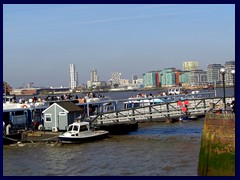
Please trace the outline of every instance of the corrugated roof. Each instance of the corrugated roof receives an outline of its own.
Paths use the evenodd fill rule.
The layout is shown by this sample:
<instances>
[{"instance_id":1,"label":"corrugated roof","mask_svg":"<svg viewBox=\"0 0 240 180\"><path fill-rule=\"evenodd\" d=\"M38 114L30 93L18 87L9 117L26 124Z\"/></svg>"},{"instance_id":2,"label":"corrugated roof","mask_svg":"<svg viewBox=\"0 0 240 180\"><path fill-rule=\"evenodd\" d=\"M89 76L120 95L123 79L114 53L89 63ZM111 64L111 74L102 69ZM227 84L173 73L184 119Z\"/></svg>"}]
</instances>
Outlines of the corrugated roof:
<instances>
[{"instance_id":1,"label":"corrugated roof","mask_svg":"<svg viewBox=\"0 0 240 180\"><path fill-rule=\"evenodd\" d=\"M79 111L83 110L82 109L73 103L69 101L59 101L61 102L56 102L56 104L57 104L66 110L70 112Z\"/></svg>"}]
</instances>

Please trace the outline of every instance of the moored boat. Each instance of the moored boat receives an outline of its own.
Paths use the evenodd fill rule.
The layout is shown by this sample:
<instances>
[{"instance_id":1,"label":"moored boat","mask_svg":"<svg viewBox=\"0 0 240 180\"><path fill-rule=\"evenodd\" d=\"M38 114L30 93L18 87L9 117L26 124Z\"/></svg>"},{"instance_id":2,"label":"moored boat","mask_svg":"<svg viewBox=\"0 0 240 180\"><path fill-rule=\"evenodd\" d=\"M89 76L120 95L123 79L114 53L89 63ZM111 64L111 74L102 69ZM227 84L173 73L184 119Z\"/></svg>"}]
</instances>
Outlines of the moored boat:
<instances>
[{"instance_id":1,"label":"moored boat","mask_svg":"<svg viewBox=\"0 0 240 180\"><path fill-rule=\"evenodd\" d=\"M16 131L18 132L5 133L7 132L3 133L3 145L7 145L16 143L20 141L21 141L21 139L22 131Z\"/></svg>"},{"instance_id":2,"label":"moored boat","mask_svg":"<svg viewBox=\"0 0 240 180\"><path fill-rule=\"evenodd\" d=\"M60 135L58 137L62 144L63 143L80 143L92 141L99 140L105 138L107 138L109 134L109 132L104 130L94 130L90 128L89 122L84 122L78 121L69 125L67 131Z\"/></svg>"}]
</instances>

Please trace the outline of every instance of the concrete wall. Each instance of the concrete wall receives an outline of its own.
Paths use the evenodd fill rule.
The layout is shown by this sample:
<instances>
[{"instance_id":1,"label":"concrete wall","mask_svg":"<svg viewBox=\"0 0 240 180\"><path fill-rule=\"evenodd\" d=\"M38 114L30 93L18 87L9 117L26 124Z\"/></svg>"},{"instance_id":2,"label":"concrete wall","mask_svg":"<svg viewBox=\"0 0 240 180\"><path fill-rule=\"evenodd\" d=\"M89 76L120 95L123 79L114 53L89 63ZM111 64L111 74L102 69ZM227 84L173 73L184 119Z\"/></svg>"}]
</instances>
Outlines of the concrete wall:
<instances>
[{"instance_id":1,"label":"concrete wall","mask_svg":"<svg viewBox=\"0 0 240 180\"><path fill-rule=\"evenodd\" d=\"M223 114L207 113L205 119L203 133L202 131L201 147L199 156L198 173L199 176L235 176L235 114Z\"/></svg>"}]
</instances>

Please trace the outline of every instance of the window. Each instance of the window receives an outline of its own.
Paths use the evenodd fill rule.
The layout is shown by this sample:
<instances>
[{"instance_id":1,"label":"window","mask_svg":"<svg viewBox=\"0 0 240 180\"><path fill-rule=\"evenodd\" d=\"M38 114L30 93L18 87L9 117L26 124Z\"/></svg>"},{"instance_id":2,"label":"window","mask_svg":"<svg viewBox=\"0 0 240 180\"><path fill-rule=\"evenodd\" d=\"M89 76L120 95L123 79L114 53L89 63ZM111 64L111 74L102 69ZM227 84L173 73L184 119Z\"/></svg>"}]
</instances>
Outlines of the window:
<instances>
[{"instance_id":1,"label":"window","mask_svg":"<svg viewBox=\"0 0 240 180\"><path fill-rule=\"evenodd\" d=\"M65 116L67 114L64 112L60 112L59 115L61 116Z\"/></svg>"},{"instance_id":2,"label":"window","mask_svg":"<svg viewBox=\"0 0 240 180\"><path fill-rule=\"evenodd\" d=\"M68 127L68 131L72 131L73 127L73 125L71 125Z\"/></svg>"},{"instance_id":3,"label":"window","mask_svg":"<svg viewBox=\"0 0 240 180\"><path fill-rule=\"evenodd\" d=\"M51 122L52 120L51 114L46 114L45 117L45 122Z\"/></svg>"},{"instance_id":4,"label":"window","mask_svg":"<svg viewBox=\"0 0 240 180\"><path fill-rule=\"evenodd\" d=\"M75 125L73 128L73 131L78 131L78 126Z\"/></svg>"},{"instance_id":5,"label":"window","mask_svg":"<svg viewBox=\"0 0 240 180\"><path fill-rule=\"evenodd\" d=\"M87 131L88 130L87 125L84 125L80 126L80 131Z\"/></svg>"}]
</instances>

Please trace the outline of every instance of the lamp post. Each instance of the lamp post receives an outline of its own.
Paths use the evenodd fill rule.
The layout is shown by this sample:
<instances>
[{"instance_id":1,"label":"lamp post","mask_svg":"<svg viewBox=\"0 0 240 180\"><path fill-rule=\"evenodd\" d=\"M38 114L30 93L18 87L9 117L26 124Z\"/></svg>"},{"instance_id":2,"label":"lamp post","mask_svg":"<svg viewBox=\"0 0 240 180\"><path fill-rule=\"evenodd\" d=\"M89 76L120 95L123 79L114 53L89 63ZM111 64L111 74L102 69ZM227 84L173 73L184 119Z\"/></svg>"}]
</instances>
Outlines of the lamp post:
<instances>
[{"instance_id":1,"label":"lamp post","mask_svg":"<svg viewBox=\"0 0 240 180\"><path fill-rule=\"evenodd\" d=\"M233 95L235 99L235 69L234 69L230 71L232 72L231 73L233 77L233 86L234 94Z\"/></svg>"},{"instance_id":2,"label":"lamp post","mask_svg":"<svg viewBox=\"0 0 240 180\"><path fill-rule=\"evenodd\" d=\"M223 87L223 99L224 111L226 109L225 96L225 70L226 69L222 68L220 70L221 75L222 73Z\"/></svg>"}]
</instances>

